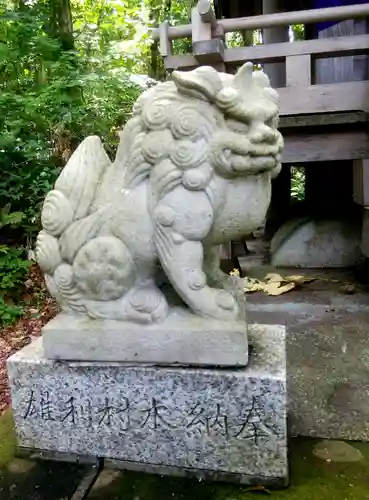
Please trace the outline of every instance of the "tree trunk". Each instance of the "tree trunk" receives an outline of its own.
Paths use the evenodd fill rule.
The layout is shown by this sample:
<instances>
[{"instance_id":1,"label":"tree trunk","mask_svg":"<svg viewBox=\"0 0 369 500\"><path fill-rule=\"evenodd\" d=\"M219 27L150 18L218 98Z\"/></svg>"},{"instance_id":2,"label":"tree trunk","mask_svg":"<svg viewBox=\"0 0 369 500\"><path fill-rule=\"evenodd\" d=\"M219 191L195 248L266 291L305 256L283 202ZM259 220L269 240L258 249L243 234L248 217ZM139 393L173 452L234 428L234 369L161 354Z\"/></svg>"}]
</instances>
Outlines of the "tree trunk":
<instances>
[{"instance_id":1,"label":"tree trunk","mask_svg":"<svg viewBox=\"0 0 369 500\"><path fill-rule=\"evenodd\" d=\"M73 26L71 10L70 0L49 0L50 14L50 35L60 41L61 45L61 50L64 51L73 50L74 48Z\"/></svg>"}]
</instances>

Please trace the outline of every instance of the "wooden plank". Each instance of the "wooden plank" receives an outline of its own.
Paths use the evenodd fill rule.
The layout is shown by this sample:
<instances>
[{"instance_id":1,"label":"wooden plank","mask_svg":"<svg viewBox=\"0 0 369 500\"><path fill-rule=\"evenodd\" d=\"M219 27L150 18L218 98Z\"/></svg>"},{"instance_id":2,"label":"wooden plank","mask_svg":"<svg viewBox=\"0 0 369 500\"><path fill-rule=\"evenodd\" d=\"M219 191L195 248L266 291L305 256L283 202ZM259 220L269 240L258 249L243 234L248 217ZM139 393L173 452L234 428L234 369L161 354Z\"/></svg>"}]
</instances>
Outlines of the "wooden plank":
<instances>
[{"instance_id":1,"label":"wooden plank","mask_svg":"<svg viewBox=\"0 0 369 500\"><path fill-rule=\"evenodd\" d=\"M369 107L369 81L354 82L296 87L289 87L277 89L280 96L280 115L286 115L307 114L346 111L368 111Z\"/></svg>"},{"instance_id":2,"label":"wooden plank","mask_svg":"<svg viewBox=\"0 0 369 500\"><path fill-rule=\"evenodd\" d=\"M368 53L365 55L353 55L348 57L344 54L340 54L340 57L319 59L315 61L315 70L314 72L316 84L323 84L364 80L368 79ZM356 35L368 35L366 20L347 20L336 24L318 32L318 39L327 39L332 38L335 40L338 38L348 37Z\"/></svg>"},{"instance_id":3,"label":"wooden plank","mask_svg":"<svg viewBox=\"0 0 369 500\"><path fill-rule=\"evenodd\" d=\"M168 21L164 21L159 27L160 33L159 49L161 57L166 57L172 54L172 43L169 39L168 33L169 27L169 23Z\"/></svg>"},{"instance_id":4,"label":"wooden plank","mask_svg":"<svg viewBox=\"0 0 369 500\"><path fill-rule=\"evenodd\" d=\"M252 61L256 63L275 62L282 61L288 56L310 54L322 58L364 54L369 52L369 35L354 35L356 36L341 37L293 42L288 42L265 45L260 45L252 47L242 47L227 49L225 50L224 59L226 64L238 64L247 61ZM194 66L194 57L189 53L188 55L176 55L167 58L165 62L167 68L176 68Z\"/></svg>"},{"instance_id":5,"label":"wooden plank","mask_svg":"<svg viewBox=\"0 0 369 500\"><path fill-rule=\"evenodd\" d=\"M353 198L354 202L360 205L365 206L369 206L369 159L358 159L353 162Z\"/></svg>"},{"instance_id":6,"label":"wooden plank","mask_svg":"<svg viewBox=\"0 0 369 500\"><path fill-rule=\"evenodd\" d=\"M325 134L314 134L284 135L285 147L282 162L292 164L310 162L330 161L339 160L353 160L363 158L369 158L369 135L365 132L354 131L350 132L340 132Z\"/></svg>"},{"instance_id":7,"label":"wooden plank","mask_svg":"<svg viewBox=\"0 0 369 500\"><path fill-rule=\"evenodd\" d=\"M364 18L369 16L369 4L358 4L340 7L335 7L320 9L312 9L301 11L284 12L282 16L280 13L246 17L217 20L222 25L225 33L243 30L269 28L279 26L287 26L295 24L313 24L328 21L338 21L342 20ZM176 39L185 38L191 36L191 25L174 26L170 28L169 33L170 39ZM154 28L151 32L153 38L158 40L159 36L158 28Z\"/></svg>"},{"instance_id":8,"label":"wooden plank","mask_svg":"<svg viewBox=\"0 0 369 500\"><path fill-rule=\"evenodd\" d=\"M277 43L269 45L259 45L251 47L239 47L225 50L225 60L229 63L236 63L241 61L250 60L260 63L281 60L288 56L310 54L320 58L325 58L346 55L344 56L353 55L364 54L369 52L369 34L363 35L356 35L341 37L337 37L291 42Z\"/></svg>"},{"instance_id":9,"label":"wooden plank","mask_svg":"<svg viewBox=\"0 0 369 500\"><path fill-rule=\"evenodd\" d=\"M280 119L279 128L283 133L285 129L293 128L308 127L324 127L334 125L343 125L365 123L369 122L369 116L367 113L358 111L351 111L353 112L331 113L325 113L301 115L283 116Z\"/></svg>"},{"instance_id":10,"label":"wooden plank","mask_svg":"<svg viewBox=\"0 0 369 500\"><path fill-rule=\"evenodd\" d=\"M219 39L210 40L194 42L192 46L193 50L193 54L197 61L202 65L213 65L223 63L224 59L224 44L223 40Z\"/></svg>"},{"instance_id":11,"label":"wooden plank","mask_svg":"<svg viewBox=\"0 0 369 500\"><path fill-rule=\"evenodd\" d=\"M302 86L306 86L311 85L311 56L308 54L303 54L305 55L290 56L286 58L286 87Z\"/></svg>"},{"instance_id":12,"label":"wooden plank","mask_svg":"<svg viewBox=\"0 0 369 500\"><path fill-rule=\"evenodd\" d=\"M167 70L176 69L190 70L194 68L200 66L193 54L189 54L187 55L175 55L164 58L164 65Z\"/></svg>"}]
</instances>

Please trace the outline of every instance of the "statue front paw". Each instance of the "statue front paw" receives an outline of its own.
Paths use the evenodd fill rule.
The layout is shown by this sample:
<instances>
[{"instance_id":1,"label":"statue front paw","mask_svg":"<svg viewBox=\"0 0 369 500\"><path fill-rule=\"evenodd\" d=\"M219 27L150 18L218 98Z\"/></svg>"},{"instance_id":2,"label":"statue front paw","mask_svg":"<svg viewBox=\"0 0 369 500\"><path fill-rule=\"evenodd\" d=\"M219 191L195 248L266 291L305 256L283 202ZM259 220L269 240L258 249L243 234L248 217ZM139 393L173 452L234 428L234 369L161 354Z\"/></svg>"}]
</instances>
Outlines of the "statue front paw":
<instances>
[{"instance_id":1,"label":"statue front paw","mask_svg":"<svg viewBox=\"0 0 369 500\"><path fill-rule=\"evenodd\" d=\"M224 321L230 321L240 319L240 308L234 296L230 293L224 290L215 289L207 287L201 291L205 293L199 295L196 308L201 315L207 317Z\"/></svg>"},{"instance_id":2,"label":"statue front paw","mask_svg":"<svg viewBox=\"0 0 369 500\"><path fill-rule=\"evenodd\" d=\"M164 321L168 314L168 304L166 298L153 282L143 282L136 285L118 300L102 301L88 301L87 304L88 315L92 318L97 319L112 319L120 321L130 321L135 323L144 324L160 323Z\"/></svg>"}]
</instances>

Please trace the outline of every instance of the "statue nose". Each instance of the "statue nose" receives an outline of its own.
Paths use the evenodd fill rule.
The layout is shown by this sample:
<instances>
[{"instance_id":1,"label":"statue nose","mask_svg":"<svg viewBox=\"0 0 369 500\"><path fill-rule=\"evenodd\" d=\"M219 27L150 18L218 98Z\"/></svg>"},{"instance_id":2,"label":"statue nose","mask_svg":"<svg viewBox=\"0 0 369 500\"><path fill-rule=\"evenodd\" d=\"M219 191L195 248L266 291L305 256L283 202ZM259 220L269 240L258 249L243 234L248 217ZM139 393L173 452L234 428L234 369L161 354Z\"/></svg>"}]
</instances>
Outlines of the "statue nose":
<instances>
[{"instance_id":1,"label":"statue nose","mask_svg":"<svg viewBox=\"0 0 369 500\"><path fill-rule=\"evenodd\" d=\"M271 143L275 142L276 138L276 135L274 130L270 127L264 124L258 124L251 132L251 136L250 138L251 142L256 143Z\"/></svg>"}]
</instances>

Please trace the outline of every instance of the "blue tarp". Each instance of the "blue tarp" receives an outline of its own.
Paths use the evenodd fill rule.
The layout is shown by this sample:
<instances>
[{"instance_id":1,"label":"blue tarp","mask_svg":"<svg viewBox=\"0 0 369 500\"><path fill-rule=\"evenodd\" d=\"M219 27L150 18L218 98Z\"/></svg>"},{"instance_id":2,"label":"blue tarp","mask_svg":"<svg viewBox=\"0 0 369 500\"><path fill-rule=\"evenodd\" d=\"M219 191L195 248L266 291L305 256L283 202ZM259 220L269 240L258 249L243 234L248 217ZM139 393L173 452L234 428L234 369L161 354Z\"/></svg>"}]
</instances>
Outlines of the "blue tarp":
<instances>
[{"instance_id":1,"label":"blue tarp","mask_svg":"<svg viewBox=\"0 0 369 500\"><path fill-rule=\"evenodd\" d=\"M324 8L333 7L344 6L369 3L369 0L317 0L313 0L313 9ZM320 31L325 29L335 24L340 21L335 22L329 22L321 23L317 24L317 30Z\"/></svg>"}]
</instances>

